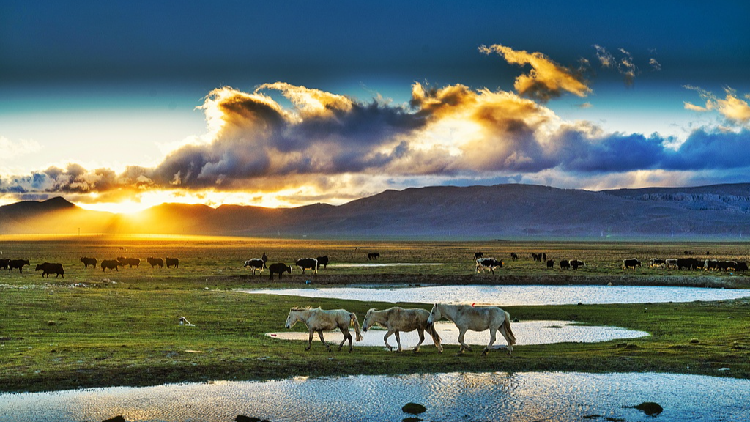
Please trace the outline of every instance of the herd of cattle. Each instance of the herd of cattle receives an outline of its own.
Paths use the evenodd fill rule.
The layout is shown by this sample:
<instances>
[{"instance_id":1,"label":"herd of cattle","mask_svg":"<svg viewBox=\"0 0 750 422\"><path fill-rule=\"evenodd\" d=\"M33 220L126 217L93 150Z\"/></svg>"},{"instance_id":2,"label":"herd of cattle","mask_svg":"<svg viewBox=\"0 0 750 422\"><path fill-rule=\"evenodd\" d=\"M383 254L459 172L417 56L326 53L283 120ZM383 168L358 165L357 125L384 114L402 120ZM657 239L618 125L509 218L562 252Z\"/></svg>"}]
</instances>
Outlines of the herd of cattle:
<instances>
[{"instance_id":1,"label":"herd of cattle","mask_svg":"<svg viewBox=\"0 0 750 422\"><path fill-rule=\"evenodd\" d=\"M674 259L652 259L648 261L648 266L652 268L658 268L684 270L709 270L743 272L748 271L748 264L743 261L725 261L713 259L681 258ZM253 274L262 273L265 269L269 270L271 281L276 273L280 280L284 272L292 274L292 266L282 263L267 264L268 258L264 252L261 258L244 261L244 267L249 267ZM82 257L80 260L87 269L90 265L95 269L98 263L104 273L107 269L117 271L119 267L139 267L141 260L137 258L120 257L99 262L96 258ZM545 264L548 269L553 269L557 263L561 270L571 269L576 270L587 265L579 259L562 259L558 261L547 259L547 252L530 254L533 261ZM476 273L482 273L488 271L494 274L496 269L503 268L503 261L490 257L484 257L484 252L475 252ZM294 266L300 269L303 275L307 269L316 274L322 265L326 269L329 262L329 257L325 255L314 258L303 258L296 260ZM42 271L42 277L47 277L51 274L64 277L64 269L62 264L45 262L36 265L36 271ZM179 268L179 258L159 258L149 257L145 260L153 268L158 267ZM0 259L0 269L17 270L23 273L23 267L31 263L26 259ZM640 260L632 258L622 260L622 267L624 270L640 268L644 265ZM379 253L368 253L368 260L376 259L380 257ZM517 253L510 253L511 261L516 261L520 258Z\"/></svg>"},{"instance_id":2,"label":"herd of cattle","mask_svg":"<svg viewBox=\"0 0 750 422\"><path fill-rule=\"evenodd\" d=\"M743 261L725 261L714 259L680 258L673 259L652 259L648 261L649 267L654 268L685 270L729 271L742 272L748 271L748 264ZM503 267L503 262L494 258L485 258L483 252L476 252L474 255L477 273L489 271L493 274L495 269ZM576 270L586 265L584 261L573 259L569 260L563 259L557 262L561 270L565 270L569 269ZM541 253L531 253L532 261L545 263L547 268L551 269L555 267L556 261L547 258L547 254L543 252ZM640 260L632 258L622 260L622 268L625 270L638 268L643 266ZM519 259L518 254L514 253L510 253L510 258L514 261ZM693 253L685 253L690 255Z\"/></svg>"},{"instance_id":3,"label":"herd of cattle","mask_svg":"<svg viewBox=\"0 0 750 422\"><path fill-rule=\"evenodd\" d=\"M110 260L103 260L100 262L95 258L82 257L80 261L84 264L84 268L88 268L89 265L96 268L98 262L104 273L108 269L118 271L118 267L139 267L141 260L137 258L132 258L120 257ZM49 277L50 274L55 274L56 278L61 275L64 279L64 269L62 264L58 263L53 263L46 262L36 265L35 271L42 271L42 277ZM30 265L30 261L26 259L0 259L0 269L7 269L10 271L17 268L21 274L24 266ZM150 264L152 268L157 266L163 268L166 262L167 268L173 267L178 269L179 265L179 259L175 258L158 258L148 257L146 261Z\"/></svg>"},{"instance_id":4,"label":"herd of cattle","mask_svg":"<svg viewBox=\"0 0 750 422\"><path fill-rule=\"evenodd\" d=\"M270 279L273 280L273 275L278 274L280 280L284 272L292 274L292 267L284 263L278 263L267 265L267 257L265 252L262 257L258 259L251 259L244 262L244 267L250 267L254 275L257 272L262 273L264 269L268 269L270 274ZM303 258L295 261L295 266L301 269L302 274L305 274L305 270L311 270L315 275L322 265L325 270L329 262L329 257L325 255L314 258Z\"/></svg>"}]
</instances>

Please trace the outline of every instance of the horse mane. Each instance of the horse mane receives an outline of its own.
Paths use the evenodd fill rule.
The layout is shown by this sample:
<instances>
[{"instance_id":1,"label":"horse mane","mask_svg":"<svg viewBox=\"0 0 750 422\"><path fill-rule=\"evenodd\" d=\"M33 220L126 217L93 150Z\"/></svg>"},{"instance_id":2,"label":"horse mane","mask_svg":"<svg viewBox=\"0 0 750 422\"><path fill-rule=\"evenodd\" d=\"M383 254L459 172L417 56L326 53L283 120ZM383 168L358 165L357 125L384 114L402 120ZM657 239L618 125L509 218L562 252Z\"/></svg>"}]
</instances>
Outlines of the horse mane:
<instances>
[{"instance_id":1,"label":"horse mane","mask_svg":"<svg viewBox=\"0 0 750 422\"><path fill-rule=\"evenodd\" d=\"M310 310L313 308L309 306L307 307L294 307L289 310L293 311L305 311Z\"/></svg>"}]
</instances>

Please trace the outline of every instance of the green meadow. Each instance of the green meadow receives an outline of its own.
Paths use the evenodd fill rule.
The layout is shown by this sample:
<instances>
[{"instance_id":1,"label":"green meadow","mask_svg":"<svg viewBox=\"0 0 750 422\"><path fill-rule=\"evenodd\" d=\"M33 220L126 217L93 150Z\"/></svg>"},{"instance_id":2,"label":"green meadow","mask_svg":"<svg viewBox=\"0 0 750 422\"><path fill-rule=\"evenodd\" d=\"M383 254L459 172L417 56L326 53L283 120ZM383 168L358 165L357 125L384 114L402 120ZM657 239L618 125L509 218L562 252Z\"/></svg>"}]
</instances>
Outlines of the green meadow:
<instances>
[{"instance_id":1,"label":"green meadow","mask_svg":"<svg viewBox=\"0 0 750 422\"><path fill-rule=\"evenodd\" d=\"M515 320L568 320L595 325L611 325L650 332L651 337L607 342L517 346L512 356L496 351L482 358L480 349L457 356L458 346L448 345L441 355L432 347L423 347L416 357L413 352L390 353L381 348L355 346L353 353L327 351L318 342L306 353L304 343L270 338L265 333L283 330L288 309L297 305L347 309L356 313L361 321L370 307L386 308L394 304L245 294L235 289L262 287L300 287L308 281L315 285L401 283L419 284L590 283L711 285L738 288L750 288L750 274L690 272L643 267L634 271L621 269L622 258L674 258L686 256L748 260L750 245L697 243L684 244L541 242L438 242L336 241L187 237L35 237L0 237L0 258L24 258L32 262L22 272L0 270L0 391L38 391L122 385L137 386L187 381L280 379L295 376L322 376L469 371L571 371L600 372L655 371L750 378L750 299L719 302L504 307ZM296 273L271 281L267 272L253 276L242 266L245 259L258 258L265 252L270 261L291 264L298 258L328 255L333 263L317 275ZM104 260L122 256L142 259L141 266L103 272L101 268L85 268L79 259L84 256ZM549 269L531 259L530 252L546 252L550 259L580 259L587 264L576 272ZM477 250L506 262L495 274L474 274L473 255ZM380 252L378 263L432 263L437 265L379 267L335 266L339 264L367 264L367 252ZM66 278L42 278L35 265L44 261L64 264ZM145 262L148 256L180 258L179 269L153 268ZM185 315L194 326L178 326L178 317ZM519 261L510 260L511 251L519 255ZM401 306L430 308L432 304ZM326 340L340 341L339 333ZM300 323L293 329L305 331Z\"/></svg>"}]
</instances>

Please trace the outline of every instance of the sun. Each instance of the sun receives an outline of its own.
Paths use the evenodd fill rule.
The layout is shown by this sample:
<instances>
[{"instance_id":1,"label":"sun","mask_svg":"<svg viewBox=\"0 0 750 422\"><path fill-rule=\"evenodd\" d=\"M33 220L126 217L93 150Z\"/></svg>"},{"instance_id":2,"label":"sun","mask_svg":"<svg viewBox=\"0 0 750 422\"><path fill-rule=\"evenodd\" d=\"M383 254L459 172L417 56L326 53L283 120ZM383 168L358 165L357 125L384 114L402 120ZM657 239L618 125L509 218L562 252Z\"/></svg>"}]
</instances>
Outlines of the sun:
<instances>
[{"instance_id":1,"label":"sun","mask_svg":"<svg viewBox=\"0 0 750 422\"><path fill-rule=\"evenodd\" d=\"M82 208L88 210L106 212L117 214L134 214L145 210L153 206L155 204L151 204L129 200L125 200L117 203L110 202L92 203L87 204L83 203L77 205Z\"/></svg>"}]
</instances>

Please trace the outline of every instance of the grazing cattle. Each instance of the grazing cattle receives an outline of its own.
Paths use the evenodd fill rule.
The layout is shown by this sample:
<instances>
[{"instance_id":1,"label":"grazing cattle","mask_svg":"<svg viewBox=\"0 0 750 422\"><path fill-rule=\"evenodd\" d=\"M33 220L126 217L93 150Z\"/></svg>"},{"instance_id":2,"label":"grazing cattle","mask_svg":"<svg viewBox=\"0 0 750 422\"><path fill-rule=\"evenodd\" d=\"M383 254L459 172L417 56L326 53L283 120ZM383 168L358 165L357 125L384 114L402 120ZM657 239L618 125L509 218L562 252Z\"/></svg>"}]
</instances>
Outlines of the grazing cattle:
<instances>
[{"instance_id":1,"label":"grazing cattle","mask_svg":"<svg viewBox=\"0 0 750 422\"><path fill-rule=\"evenodd\" d=\"M499 307L475 307L468 305L449 305L436 303L433 307L427 322L433 324L442 318L446 318L454 322L459 330L458 340L461 345L459 353L463 353L466 350L471 350L471 347L464 342L464 336L467 330L478 331L490 330L490 341L483 351L483 355L487 354L494 343L496 339L496 333L498 329L508 342L508 354L512 353L513 345L516 344L516 339L510 327L510 314Z\"/></svg>"},{"instance_id":2,"label":"grazing cattle","mask_svg":"<svg viewBox=\"0 0 750 422\"><path fill-rule=\"evenodd\" d=\"M24 265L30 265L30 264L29 260L23 259L11 259L8 264L8 268L10 272L11 270L15 268L19 269L19 272L22 273L22 269Z\"/></svg>"},{"instance_id":3,"label":"grazing cattle","mask_svg":"<svg viewBox=\"0 0 750 422\"><path fill-rule=\"evenodd\" d=\"M262 274L263 269L266 268L265 262L261 259L249 259L251 260L246 260L244 263L244 267L250 267L253 273L254 276L256 271L256 270L260 272Z\"/></svg>"},{"instance_id":4,"label":"grazing cattle","mask_svg":"<svg viewBox=\"0 0 750 422\"><path fill-rule=\"evenodd\" d=\"M704 264L704 269L716 269L720 271L725 271L736 270L737 262L731 261L706 260Z\"/></svg>"},{"instance_id":5,"label":"grazing cattle","mask_svg":"<svg viewBox=\"0 0 750 422\"><path fill-rule=\"evenodd\" d=\"M676 266L678 270L684 269L693 270L704 266L706 263L695 258L681 258L683 259L678 258L676 261Z\"/></svg>"},{"instance_id":6,"label":"grazing cattle","mask_svg":"<svg viewBox=\"0 0 750 422\"><path fill-rule=\"evenodd\" d=\"M398 346L396 351L401 352L402 348L401 345L399 332L409 332L416 329L419 337L419 342L413 351L418 352L420 347L424 340L424 331L427 331L431 336L435 345L441 354L443 349L441 344L441 340L439 335L435 329L433 324L428 324L429 312L420 308L408 309L397 307L393 307L382 311L378 311L374 308L369 309L362 324L362 329L366 332L368 328L377 324L387 329L384 339L385 345L391 352L393 349L388 343L387 338L395 333Z\"/></svg>"},{"instance_id":7,"label":"grazing cattle","mask_svg":"<svg viewBox=\"0 0 750 422\"><path fill-rule=\"evenodd\" d=\"M289 266L283 263L274 263L276 264L272 264L268 267L270 274L270 279L273 280L273 276L274 274L278 274L279 275L279 279L281 279L284 272L292 273L292 270L291 266Z\"/></svg>"},{"instance_id":8,"label":"grazing cattle","mask_svg":"<svg viewBox=\"0 0 750 422\"><path fill-rule=\"evenodd\" d=\"M519 260L518 259L518 255L516 253L512 252L511 254L510 252L510 256L513 261Z\"/></svg>"},{"instance_id":9,"label":"grazing cattle","mask_svg":"<svg viewBox=\"0 0 750 422\"><path fill-rule=\"evenodd\" d=\"M739 261L741 262L736 262L735 269L735 271L739 272L743 272L748 271L748 264L745 262L743 262Z\"/></svg>"},{"instance_id":10,"label":"grazing cattle","mask_svg":"<svg viewBox=\"0 0 750 422\"><path fill-rule=\"evenodd\" d=\"M496 268L502 268L502 261L499 261L493 258L481 258L476 260L476 272L479 273L489 269L493 275Z\"/></svg>"},{"instance_id":11,"label":"grazing cattle","mask_svg":"<svg viewBox=\"0 0 750 422\"><path fill-rule=\"evenodd\" d=\"M136 258L132 258L118 257L117 260L120 264L120 266L124 267L125 265L129 265L130 269L134 266L138 267L140 263L140 259Z\"/></svg>"},{"instance_id":12,"label":"grazing cattle","mask_svg":"<svg viewBox=\"0 0 750 422\"><path fill-rule=\"evenodd\" d=\"M5 269L6 269L9 267L10 259L0 259L0 268Z\"/></svg>"},{"instance_id":13,"label":"grazing cattle","mask_svg":"<svg viewBox=\"0 0 750 422\"><path fill-rule=\"evenodd\" d=\"M553 260L547 260L546 263L547 268L551 269L554 268L555 261Z\"/></svg>"},{"instance_id":14,"label":"grazing cattle","mask_svg":"<svg viewBox=\"0 0 750 422\"><path fill-rule=\"evenodd\" d=\"M380 256L379 252L370 252L372 253L368 253L368 260L371 260L378 259Z\"/></svg>"},{"instance_id":15,"label":"grazing cattle","mask_svg":"<svg viewBox=\"0 0 750 422\"><path fill-rule=\"evenodd\" d=\"M577 270L578 268L586 266L585 265L585 263L586 262L575 259L569 261L570 265L573 270Z\"/></svg>"},{"instance_id":16,"label":"grazing cattle","mask_svg":"<svg viewBox=\"0 0 750 422\"><path fill-rule=\"evenodd\" d=\"M326 254L325 256L319 256L316 258L317 262L317 270L322 264L324 267L324 269L326 269L329 262L329 258Z\"/></svg>"},{"instance_id":17,"label":"grazing cattle","mask_svg":"<svg viewBox=\"0 0 750 422\"><path fill-rule=\"evenodd\" d=\"M668 269L674 267L674 268L678 268L677 265L677 259L666 259L665 262L665 267Z\"/></svg>"},{"instance_id":18,"label":"grazing cattle","mask_svg":"<svg viewBox=\"0 0 750 422\"><path fill-rule=\"evenodd\" d=\"M664 268L666 265L666 260L662 259L651 259L649 265L651 267L659 267Z\"/></svg>"},{"instance_id":19,"label":"grazing cattle","mask_svg":"<svg viewBox=\"0 0 750 422\"><path fill-rule=\"evenodd\" d=\"M147 261L152 267L153 268L158 265L161 268L163 268L164 263L163 259L159 258L148 257L147 260Z\"/></svg>"},{"instance_id":20,"label":"grazing cattle","mask_svg":"<svg viewBox=\"0 0 750 422\"><path fill-rule=\"evenodd\" d=\"M98 259L92 258L83 257L80 260L84 265L86 269L90 264L94 269L96 266L98 261L96 260Z\"/></svg>"},{"instance_id":21,"label":"grazing cattle","mask_svg":"<svg viewBox=\"0 0 750 422\"><path fill-rule=\"evenodd\" d=\"M637 267L641 267L641 263L639 260L635 259L624 259L623 262L623 267L624 269L633 268L634 271Z\"/></svg>"},{"instance_id":22,"label":"grazing cattle","mask_svg":"<svg viewBox=\"0 0 750 422\"><path fill-rule=\"evenodd\" d=\"M295 262L295 266L299 267L302 271L302 274L304 274L306 269L311 269L316 275L317 273L318 263L317 259L313 258L303 258L299 259Z\"/></svg>"},{"instance_id":23,"label":"grazing cattle","mask_svg":"<svg viewBox=\"0 0 750 422\"><path fill-rule=\"evenodd\" d=\"M561 260L559 263L561 270L569 269L571 266L570 261L566 260Z\"/></svg>"},{"instance_id":24,"label":"grazing cattle","mask_svg":"<svg viewBox=\"0 0 750 422\"><path fill-rule=\"evenodd\" d=\"M361 341L362 337L356 315L343 309L333 310L323 310L319 307L314 309L308 308L292 308L289 313L286 323L286 328L291 328L299 321L303 322L308 328L309 332L309 342L308 347L304 350L310 350L314 333L317 332L322 343L330 352L330 346L325 341L323 335L323 330L332 330L339 328L344 337L338 348L339 352L348 338L349 344L349 352L351 353L353 349L352 344L352 337L349 331L349 326L353 325L355 329L357 341Z\"/></svg>"},{"instance_id":25,"label":"grazing cattle","mask_svg":"<svg viewBox=\"0 0 750 422\"><path fill-rule=\"evenodd\" d=\"M475 252L474 256L474 260L476 260L484 257L483 252Z\"/></svg>"},{"instance_id":26,"label":"grazing cattle","mask_svg":"<svg viewBox=\"0 0 750 422\"><path fill-rule=\"evenodd\" d=\"M37 264L35 271L42 270L42 277L49 276L49 274L55 273L57 278L60 274L64 279L64 270L62 264L58 263L51 263L45 262L41 264Z\"/></svg>"},{"instance_id":27,"label":"grazing cattle","mask_svg":"<svg viewBox=\"0 0 750 422\"><path fill-rule=\"evenodd\" d=\"M115 260L102 260L101 264L100 265L104 273L106 269L114 270L119 272L118 267L120 265L119 261Z\"/></svg>"},{"instance_id":28,"label":"grazing cattle","mask_svg":"<svg viewBox=\"0 0 750 422\"><path fill-rule=\"evenodd\" d=\"M178 268L179 266L179 259L175 258L167 258L169 257L165 258L166 267L168 268L173 267Z\"/></svg>"}]
</instances>

